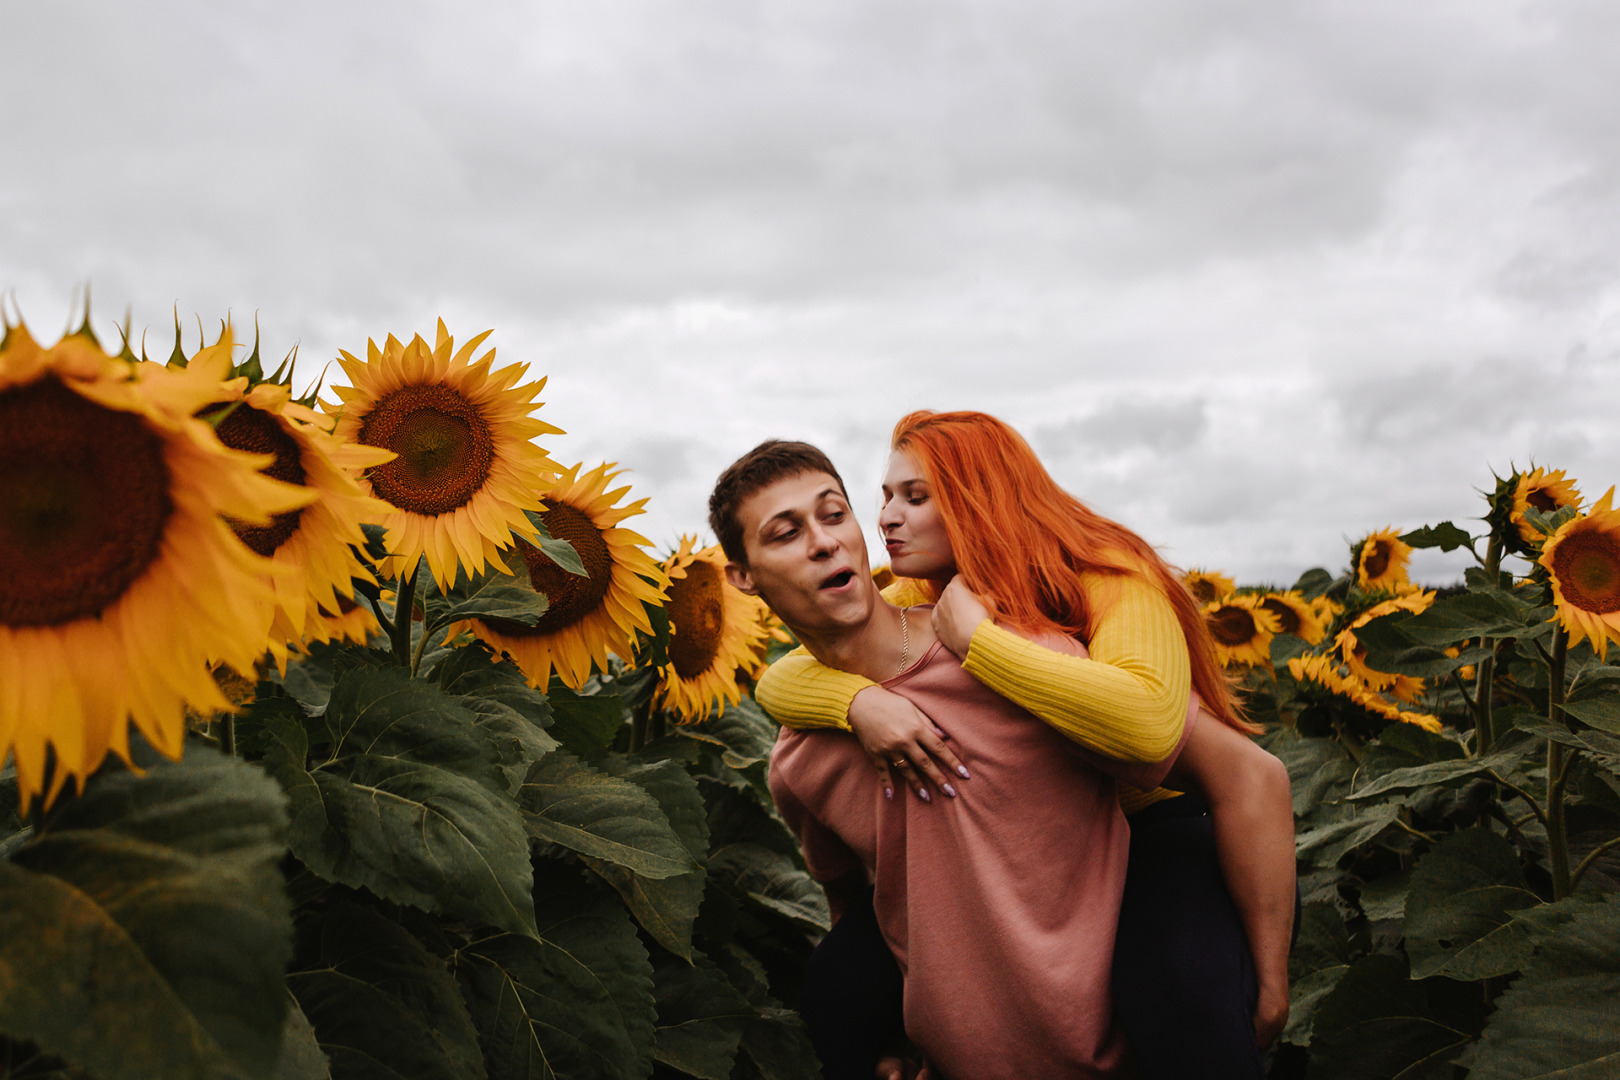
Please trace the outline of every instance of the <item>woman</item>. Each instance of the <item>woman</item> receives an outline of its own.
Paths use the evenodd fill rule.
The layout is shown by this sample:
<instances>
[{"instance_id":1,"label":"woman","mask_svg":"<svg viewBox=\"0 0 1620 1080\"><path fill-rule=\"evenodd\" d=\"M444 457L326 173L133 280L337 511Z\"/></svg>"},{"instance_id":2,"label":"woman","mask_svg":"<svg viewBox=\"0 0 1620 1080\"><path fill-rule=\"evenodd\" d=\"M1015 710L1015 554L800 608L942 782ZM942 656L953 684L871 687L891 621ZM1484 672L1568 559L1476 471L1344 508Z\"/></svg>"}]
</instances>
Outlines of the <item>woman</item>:
<instances>
[{"instance_id":1,"label":"woman","mask_svg":"<svg viewBox=\"0 0 1620 1080\"><path fill-rule=\"evenodd\" d=\"M1131 859L1115 953L1114 1004L1143 1076L1259 1077L1258 1049L1279 1033L1287 1014L1286 960L1294 906L1292 820L1285 769L1248 739L1196 603L1149 545L1126 528L1093 513L1058 487L1017 432L985 413L919 413L904 417L895 429L879 521L898 581L884 595L902 605L933 600L935 632L976 678L1088 748L1125 761L1167 758L1181 737L1191 690L1200 695L1205 716L1188 738L1172 781L1203 795L1212 811L1193 793L1120 791L1132 825ZM905 783L925 802L936 792L950 798L969 775L931 724L911 703L860 678L822 667L806 654L793 654L773 667L756 690L761 703L789 727L839 726L852 730L893 791ZM824 985L850 981L838 973L869 968L875 935L863 912L830 935L815 968ZM1088 645L1090 660L1035 646L1006 626L1030 633L1060 631ZM843 1024L822 1014L810 1016L822 1039Z\"/></svg>"}]
</instances>

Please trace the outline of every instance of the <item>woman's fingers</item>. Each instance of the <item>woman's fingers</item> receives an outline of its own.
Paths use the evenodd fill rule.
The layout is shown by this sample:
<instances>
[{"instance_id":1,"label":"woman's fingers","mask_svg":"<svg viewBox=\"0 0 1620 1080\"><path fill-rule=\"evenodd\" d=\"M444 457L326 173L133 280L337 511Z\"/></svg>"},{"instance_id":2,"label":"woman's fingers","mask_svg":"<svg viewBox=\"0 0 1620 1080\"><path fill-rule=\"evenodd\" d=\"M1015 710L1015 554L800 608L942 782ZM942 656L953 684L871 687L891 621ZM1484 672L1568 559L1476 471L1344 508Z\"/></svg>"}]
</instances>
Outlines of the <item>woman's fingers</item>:
<instances>
[{"instance_id":1,"label":"woman's fingers","mask_svg":"<svg viewBox=\"0 0 1620 1080\"><path fill-rule=\"evenodd\" d=\"M970 773L950 748L945 745L943 734L930 725L930 730L924 733L918 740L929 755L945 772L962 779L969 779ZM942 775L937 782L945 784L949 781Z\"/></svg>"}]
</instances>

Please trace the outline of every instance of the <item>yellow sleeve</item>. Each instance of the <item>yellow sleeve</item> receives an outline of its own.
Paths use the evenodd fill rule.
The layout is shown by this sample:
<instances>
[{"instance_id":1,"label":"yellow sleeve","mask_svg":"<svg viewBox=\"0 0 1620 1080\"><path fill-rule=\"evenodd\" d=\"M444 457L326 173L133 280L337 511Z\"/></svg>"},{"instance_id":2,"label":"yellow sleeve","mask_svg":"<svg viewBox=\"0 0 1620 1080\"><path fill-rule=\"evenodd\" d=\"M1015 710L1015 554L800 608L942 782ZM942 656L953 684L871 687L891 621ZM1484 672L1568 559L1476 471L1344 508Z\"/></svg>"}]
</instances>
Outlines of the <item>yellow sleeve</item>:
<instances>
[{"instance_id":1,"label":"yellow sleeve","mask_svg":"<svg viewBox=\"0 0 1620 1080\"><path fill-rule=\"evenodd\" d=\"M985 619L976 629L963 667L988 687L1035 714L1069 738L1107 756L1126 762L1150 763L1163 761L1176 749L1184 729L1191 690L1191 673L1185 638L1169 600L1149 582L1138 577L1089 574L1082 580L1092 600L1107 599L1106 606L1099 605L1087 658L1073 657L1045 648Z\"/></svg>"},{"instance_id":2,"label":"yellow sleeve","mask_svg":"<svg viewBox=\"0 0 1620 1080\"><path fill-rule=\"evenodd\" d=\"M866 678L821 665L805 648L800 647L779 658L760 679L754 690L755 699L779 724L796 729L831 728L849 729L848 713L852 700L859 691L875 684ZM881 591L884 599L901 606L930 602L919 583L902 577Z\"/></svg>"}]
</instances>

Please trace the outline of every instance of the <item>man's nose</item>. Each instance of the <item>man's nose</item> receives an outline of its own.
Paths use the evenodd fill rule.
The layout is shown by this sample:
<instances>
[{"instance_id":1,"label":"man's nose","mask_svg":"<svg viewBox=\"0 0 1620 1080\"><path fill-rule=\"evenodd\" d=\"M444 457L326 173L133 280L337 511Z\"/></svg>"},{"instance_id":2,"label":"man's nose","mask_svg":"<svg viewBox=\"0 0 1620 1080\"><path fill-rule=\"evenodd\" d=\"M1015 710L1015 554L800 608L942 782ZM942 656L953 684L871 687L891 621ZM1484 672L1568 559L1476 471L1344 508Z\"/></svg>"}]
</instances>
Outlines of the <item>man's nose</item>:
<instances>
[{"instance_id":1,"label":"man's nose","mask_svg":"<svg viewBox=\"0 0 1620 1080\"><path fill-rule=\"evenodd\" d=\"M821 556L837 550L840 545L838 538L832 531L817 523L811 525L808 530L811 546L812 555Z\"/></svg>"}]
</instances>

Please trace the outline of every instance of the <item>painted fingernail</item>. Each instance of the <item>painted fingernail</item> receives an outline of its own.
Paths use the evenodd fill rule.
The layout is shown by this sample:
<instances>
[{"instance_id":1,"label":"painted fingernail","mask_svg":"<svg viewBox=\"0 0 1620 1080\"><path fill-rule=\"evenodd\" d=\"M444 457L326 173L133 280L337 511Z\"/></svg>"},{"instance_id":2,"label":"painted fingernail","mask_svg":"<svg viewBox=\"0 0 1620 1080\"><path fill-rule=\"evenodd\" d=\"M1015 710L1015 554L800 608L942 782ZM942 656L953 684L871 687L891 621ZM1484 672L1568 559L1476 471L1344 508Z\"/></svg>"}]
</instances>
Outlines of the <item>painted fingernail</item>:
<instances>
[{"instance_id":1,"label":"painted fingernail","mask_svg":"<svg viewBox=\"0 0 1620 1080\"><path fill-rule=\"evenodd\" d=\"M945 795L952 798L956 797L956 792L950 783L947 782L942 785L942 789Z\"/></svg>"},{"instance_id":2,"label":"painted fingernail","mask_svg":"<svg viewBox=\"0 0 1620 1080\"><path fill-rule=\"evenodd\" d=\"M921 800L926 803L931 803L931 796L928 790L925 788L918 790L918 795Z\"/></svg>"},{"instance_id":3,"label":"painted fingernail","mask_svg":"<svg viewBox=\"0 0 1620 1080\"><path fill-rule=\"evenodd\" d=\"M970 779L970 775L968 769L964 766L958 765L956 771L961 778L966 779Z\"/></svg>"},{"instance_id":4,"label":"painted fingernail","mask_svg":"<svg viewBox=\"0 0 1620 1080\"><path fill-rule=\"evenodd\" d=\"M893 789L890 787L885 787L883 791L885 798L892 801L893 795Z\"/></svg>"}]
</instances>

